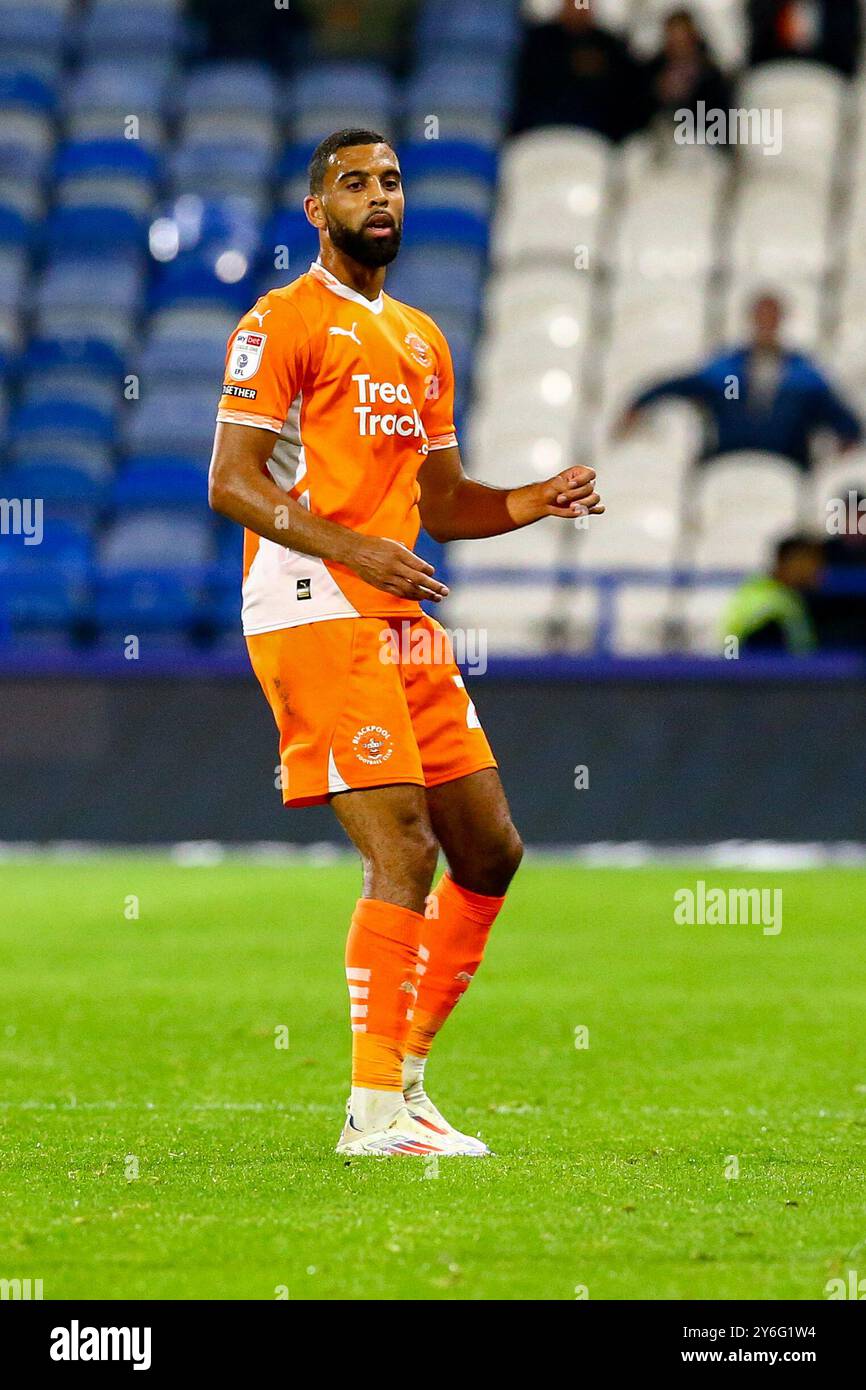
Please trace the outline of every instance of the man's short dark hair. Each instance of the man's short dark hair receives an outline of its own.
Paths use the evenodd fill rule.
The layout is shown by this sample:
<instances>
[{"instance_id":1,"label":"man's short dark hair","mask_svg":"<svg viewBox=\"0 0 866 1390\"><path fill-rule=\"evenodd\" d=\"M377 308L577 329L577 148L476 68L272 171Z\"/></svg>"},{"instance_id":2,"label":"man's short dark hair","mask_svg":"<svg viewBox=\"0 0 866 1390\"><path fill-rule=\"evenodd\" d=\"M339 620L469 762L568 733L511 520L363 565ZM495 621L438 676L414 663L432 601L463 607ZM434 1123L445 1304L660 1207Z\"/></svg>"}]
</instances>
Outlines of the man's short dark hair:
<instances>
[{"instance_id":1,"label":"man's short dark hair","mask_svg":"<svg viewBox=\"0 0 866 1390\"><path fill-rule=\"evenodd\" d=\"M310 192L314 195L319 195L322 190L325 176L331 156L341 149L347 147L390 143L384 136L370 129L358 128L346 128L332 134L322 140L314 152L309 167L309 180Z\"/></svg>"}]
</instances>

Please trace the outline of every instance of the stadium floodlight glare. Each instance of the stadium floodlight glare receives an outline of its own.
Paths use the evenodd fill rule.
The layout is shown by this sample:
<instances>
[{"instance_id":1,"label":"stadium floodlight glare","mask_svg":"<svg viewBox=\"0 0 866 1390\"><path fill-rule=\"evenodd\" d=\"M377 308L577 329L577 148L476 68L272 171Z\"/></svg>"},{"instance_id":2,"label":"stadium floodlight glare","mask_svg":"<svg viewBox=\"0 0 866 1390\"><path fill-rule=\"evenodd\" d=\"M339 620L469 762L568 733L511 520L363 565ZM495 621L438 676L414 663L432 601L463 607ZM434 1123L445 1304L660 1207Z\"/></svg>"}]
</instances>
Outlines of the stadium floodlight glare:
<instances>
[{"instance_id":1,"label":"stadium floodlight glare","mask_svg":"<svg viewBox=\"0 0 866 1390\"><path fill-rule=\"evenodd\" d=\"M553 406L561 406L570 400L574 392L574 385L570 373L562 368L551 368L543 374L540 384L541 395L546 403Z\"/></svg>"},{"instance_id":2,"label":"stadium floodlight glare","mask_svg":"<svg viewBox=\"0 0 866 1390\"><path fill-rule=\"evenodd\" d=\"M563 465L563 450L561 444L556 439L545 437L534 441L530 453L531 467L540 474L545 475L557 472Z\"/></svg>"},{"instance_id":3,"label":"stadium floodlight glare","mask_svg":"<svg viewBox=\"0 0 866 1390\"><path fill-rule=\"evenodd\" d=\"M243 279L248 270L248 259L243 253L237 250L232 249L221 252L215 263L215 274L223 283L232 284L236 283Z\"/></svg>"},{"instance_id":4,"label":"stadium floodlight glare","mask_svg":"<svg viewBox=\"0 0 866 1390\"><path fill-rule=\"evenodd\" d=\"M551 320L548 327L548 332L550 339L556 346L566 348L574 346L578 343L581 335L581 327L579 321L570 313L561 313Z\"/></svg>"},{"instance_id":5,"label":"stadium floodlight glare","mask_svg":"<svg viewBox=\"0 0 866 1390\"><path fill-rule=\"evenodd\" d=\"M171 218L162 217L155 220L151 225L149 231L149 247L152 257L156 260L162 262L169 262L177 256L180 246L180 233L177 223Z\"/></svg>"}]
</instances>

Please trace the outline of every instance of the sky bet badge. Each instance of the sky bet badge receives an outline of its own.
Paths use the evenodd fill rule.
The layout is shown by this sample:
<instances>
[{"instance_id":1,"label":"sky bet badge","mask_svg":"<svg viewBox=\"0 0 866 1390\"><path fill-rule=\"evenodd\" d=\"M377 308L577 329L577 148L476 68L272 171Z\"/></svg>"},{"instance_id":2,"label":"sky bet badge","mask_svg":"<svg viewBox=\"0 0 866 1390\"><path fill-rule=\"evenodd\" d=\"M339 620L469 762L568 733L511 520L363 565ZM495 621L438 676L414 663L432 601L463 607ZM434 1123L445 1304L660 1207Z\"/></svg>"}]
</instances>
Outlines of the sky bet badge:
<instances>
[{"instance_id":1,"label":"sky bet badge","mask_svg":"<svg viewBox=\"0 0 866 1390\"><path fill-rule=\"evenodd\" d=\"M240 331L236 335L232 349L229 367L229 375L236 381L248 380L255 375L259 368L264 347L267 340L267 334L249 331Z\"/></svg>"}]
</instances>

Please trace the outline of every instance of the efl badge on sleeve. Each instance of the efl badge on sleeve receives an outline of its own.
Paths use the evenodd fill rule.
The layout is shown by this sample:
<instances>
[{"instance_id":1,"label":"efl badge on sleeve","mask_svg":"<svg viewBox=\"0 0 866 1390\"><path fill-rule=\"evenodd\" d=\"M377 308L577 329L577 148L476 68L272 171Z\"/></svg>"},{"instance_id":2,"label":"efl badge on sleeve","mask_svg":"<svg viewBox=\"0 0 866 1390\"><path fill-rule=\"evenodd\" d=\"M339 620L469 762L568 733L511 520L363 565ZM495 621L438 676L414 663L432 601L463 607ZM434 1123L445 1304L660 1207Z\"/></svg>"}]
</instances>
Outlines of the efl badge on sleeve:
<instances>
[{"instance_id":1,"label":"efl badge on sleeve","mask_svg":"<svg viewBox=\"0 0 866 1390\"><path fill-rule=\"evenodd\" d=\"M241 331L236 334L229 361L229 376L236 381L244 381L253 377L259 369L263 351L267 338L266 334L249 331Z\"/></svg>"}]
</instances>

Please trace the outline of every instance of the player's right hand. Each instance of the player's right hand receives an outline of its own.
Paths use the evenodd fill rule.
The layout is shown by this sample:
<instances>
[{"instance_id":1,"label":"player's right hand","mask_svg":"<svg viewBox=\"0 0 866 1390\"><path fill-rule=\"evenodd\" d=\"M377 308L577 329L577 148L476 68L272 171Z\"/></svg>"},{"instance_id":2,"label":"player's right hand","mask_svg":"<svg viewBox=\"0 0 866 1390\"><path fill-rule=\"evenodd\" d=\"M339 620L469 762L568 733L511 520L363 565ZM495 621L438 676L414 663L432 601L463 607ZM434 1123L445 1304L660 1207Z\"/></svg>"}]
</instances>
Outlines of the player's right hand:
<instances>
[{"instance_id":1,"label":"player's right hand","mask_svg":"<svg viewBox=\"0 0 866 1390\"><path fill-rule=\"evenodd\" d=\"M399 542L379 537L364 537L349 565L358 576L377 589L404 598L438 603L449 594L448 588L436 578L434 568Z\"/></svg>"}]
</instances>

